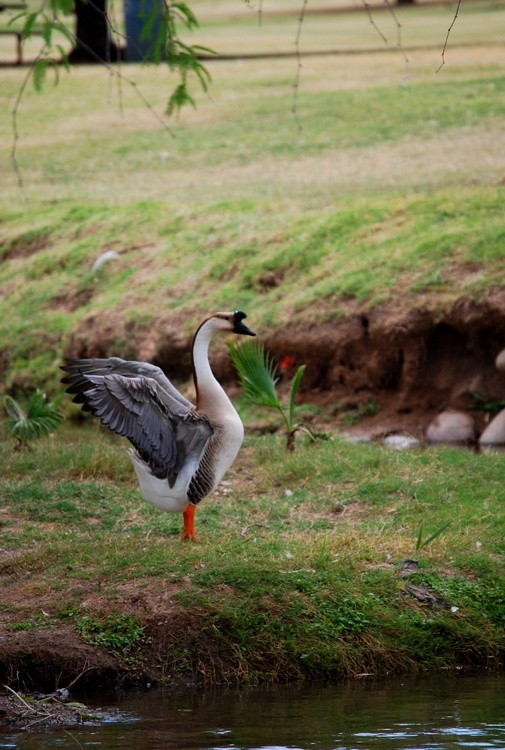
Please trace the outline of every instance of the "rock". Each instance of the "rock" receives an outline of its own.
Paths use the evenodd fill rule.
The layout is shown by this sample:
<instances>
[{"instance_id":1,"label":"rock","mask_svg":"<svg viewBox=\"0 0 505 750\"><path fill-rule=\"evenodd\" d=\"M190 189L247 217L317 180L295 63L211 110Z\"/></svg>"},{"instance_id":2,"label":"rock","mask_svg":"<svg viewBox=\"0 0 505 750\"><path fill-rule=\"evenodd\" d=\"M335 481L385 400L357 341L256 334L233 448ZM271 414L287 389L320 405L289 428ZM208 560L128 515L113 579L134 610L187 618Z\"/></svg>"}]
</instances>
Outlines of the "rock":
<instances>
[{"instance_id":1,"label":"rock","mask_svg":"<svg viewBox=\"0 0 505 750\"><path fill-rule=\"evenodd\" d=\"M419 564L417 560L409 558L403 561L399 573L400 578L404 578L410 575L419 571Z\"/></svg>"},{"instance_id":2,"label":"rock","mask_svg":"<svg viewBox=\"0 0 505 750\"><path fill-rule=\"evenodd\" d=\"M344 434L343 436L345 440L351 444L371 443L372 439L370 435L362 434L358 434L354 435Z\"/></svg>"},{"instance_id":3,"label":"rock","mask_svg":"<svg viewBox=\"0 0 505 750\"><path fill-rule=\"evenodd\" d=\"M95 272L101 268L105 264L120 257L118 253L113 250L109 250L102 253L94 262L91 267L91 271Z\"/></svg>"},{"instance_id":4,"label":"rock","mask_svg":"<svg viewBox=\"0 0 505 750\"><path fill-rule=\"evenodd\" d=\"M504 349L500 351L495 360L495 364L496 368L502 371L505 371L505 349Z\"/></svg>"},{"instance_id":5,"label":"rock","mask_svg":"<svg viewBox=\"0 0 505 750\"><path fill-rule=\"evenodd\" d=\"M420 441L412 436L407 434L392 434L383 439L383 444L386 446L392 448L396 450L405 450L414 448L420 446Z\"/></svg>"},{"instance_id":6,"label":"rock","mask_svg":"<svg viewBox=\"0 0 505 750\"><path fill-rule=\"evenodd\" d=\"M429 443L446 443L453 444L470 442L475 439L475 424L473 418L464 412L456 411L444 411L437 415L428 427L426 433L426 438Z\"/></svg>"},{"instance_id":7,"label":"rock","mask_svg":"<svg viewBox=\"0 0 505 750\"><path fill-rule=\"evenodd\" d=\"M416 585L418 584L407 583L403 588L404 592L411 595L421 602L421 603L433 606L440 606L445 603L443 598L429 590L426 586Z\"/></svg>"},{"instance_id":8,"label":"rock","mask_svg":"<svg viewBox=\"0 0 505 750\"><path fill-rule=\"evenodd\" d=\"M501 445L505 444L505 408L495 416L482 433L479 439L480 445Z\"/></svg>"}]
</instances>

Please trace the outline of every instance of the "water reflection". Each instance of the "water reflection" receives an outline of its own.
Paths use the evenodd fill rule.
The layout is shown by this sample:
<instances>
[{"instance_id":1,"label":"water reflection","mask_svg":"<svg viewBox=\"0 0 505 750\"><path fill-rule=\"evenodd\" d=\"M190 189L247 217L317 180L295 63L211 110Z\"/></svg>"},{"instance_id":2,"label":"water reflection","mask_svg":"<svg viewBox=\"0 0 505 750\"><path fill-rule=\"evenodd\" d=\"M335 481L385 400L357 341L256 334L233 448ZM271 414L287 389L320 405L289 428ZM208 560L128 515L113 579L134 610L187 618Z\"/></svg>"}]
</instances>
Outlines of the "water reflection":
<instances>
[{"instance_id":1,"label":"water reflection","mask_svg":"<svg viewBox=\"0 0 505 750\"><path fill-rule=\"evenodd\" d=\"M340 685L311 686L307 685L270 689L228 690L176 695L160 690L101 697L100 704L118 708L122 711L109 723L101 726L88 726L72 732L35 735L0 736L0 748L14 748L22 750L40 750L47 748L96 748L100 750L169 750L173 748L193 750L340 750L433 750L459 748L505 748L505 675L480 677L453 677L392 680L384 683L356 682Z\"/></svg>"}]
</instances>

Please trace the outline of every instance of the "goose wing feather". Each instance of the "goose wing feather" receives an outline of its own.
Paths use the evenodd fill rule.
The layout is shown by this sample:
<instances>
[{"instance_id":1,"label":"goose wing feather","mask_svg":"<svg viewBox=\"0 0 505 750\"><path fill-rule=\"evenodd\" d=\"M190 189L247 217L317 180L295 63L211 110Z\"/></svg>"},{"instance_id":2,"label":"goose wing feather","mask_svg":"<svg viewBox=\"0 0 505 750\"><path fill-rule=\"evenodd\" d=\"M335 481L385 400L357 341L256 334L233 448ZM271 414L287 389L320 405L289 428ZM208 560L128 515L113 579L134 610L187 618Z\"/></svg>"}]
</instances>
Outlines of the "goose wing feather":
<instances>
[{"instance_id":1,"label":"goose wing feather","mask_svg":"<svg viewBox=\"0 0 505 750\"><path fill-rule=\"evenodd\" d=\"M84 403L78 395L86 382L86 375L102 375L117 374L129 378L134 378L142 376L155 380L161 388L165 392L179 405L187 409L192 409L193 405L175 387L160 368L148 363L126 360L116 357L108 358L72 359L67 359L65 364L61 369L71 374L63 378L61 382L72 384L66 391L77 395L73 400L77 403Z\"/></svg>"},{"instance_id":2,"label":"goose wing feather","mask_svg":"<svg viewBox=\"0 0 505 750\"><path fill-rule=\"evenodd\" d=\"M157 477L168 477L169 485L173 486L179 473L187 458L198 460L214 431L208 419L197 411L174 387L157 367L119 360L119 366L109 360L69 360L63 368L68 374L61 381L69 386L66 390L74 395L74 401L99 418L102 423L112 431L129 439ZM153 370L158 371L156 379L145 375ZM171 385L167 390L165 381ZM179 397L173 396L173 390Z\"/></svg>"}]
</instances>

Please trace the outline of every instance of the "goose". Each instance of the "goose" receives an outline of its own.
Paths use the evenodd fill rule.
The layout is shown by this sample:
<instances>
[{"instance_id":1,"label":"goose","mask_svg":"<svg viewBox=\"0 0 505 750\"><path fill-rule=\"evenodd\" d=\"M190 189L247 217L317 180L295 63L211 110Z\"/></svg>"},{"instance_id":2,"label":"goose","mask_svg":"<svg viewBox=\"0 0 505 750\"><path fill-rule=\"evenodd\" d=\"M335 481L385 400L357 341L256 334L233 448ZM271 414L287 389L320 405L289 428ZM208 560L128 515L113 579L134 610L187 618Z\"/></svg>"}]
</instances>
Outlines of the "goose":
<instances>
[{"instance_id":1,"label":"goose","mask_svg":"<svg viewBox=\"0 0 505 750\"><path fill-rule=\"evenodd\" d=\"M236 458L244 437L243 423L230 400L212 372L208 356L209 345L214 335L220 333L233 333L251 336L257 335L244 324L245 313L241 311L216 313L205 319L196 330L191 348L193 377L196 393L196 406L179 392L159 367L148 363L125 360L117 357L90 359L67 358L61 369L67 373L60 381L67 386L66 391L74 396L73 401L95 416L111 431L128 438L133 446L129 451L142 495L147 502L164 511L183 513L183 539L196 540L194 518L196 505L215 489Z\"/></svg>"}]
</instances>

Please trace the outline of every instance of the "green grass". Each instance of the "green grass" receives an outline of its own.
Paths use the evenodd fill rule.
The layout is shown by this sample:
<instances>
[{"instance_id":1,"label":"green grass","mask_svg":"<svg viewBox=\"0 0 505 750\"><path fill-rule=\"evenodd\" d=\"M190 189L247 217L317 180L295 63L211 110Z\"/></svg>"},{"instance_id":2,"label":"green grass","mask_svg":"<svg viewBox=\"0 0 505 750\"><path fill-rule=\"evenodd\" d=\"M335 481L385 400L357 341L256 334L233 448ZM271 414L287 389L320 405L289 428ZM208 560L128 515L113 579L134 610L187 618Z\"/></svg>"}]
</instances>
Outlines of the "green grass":
<instances>
[{"instance_id":1,"label":"green grass","mask_svg":"<svg viewBox=\"0 0 505 750\"><path fill-rule=\"evenodd\" d=\"M0 338L3 343L4 387L13 391L44 387L53 396L58 390L58 366L73 334L84 326L109 351L133 357L144 333L158 329L161 336L167 316L185 313L184 333L189 335L204 310L233 308L247 310L257 330L263 333L285 321L324 322L342 313L349 298L368 308L400 294L411 297L411 304L422 305L429 294L431 304L445 306L462 294L475 298L503 280L503 187L469 187L438 191L433 194L343 199L337 205L293 216L289 210L282 215L257 217L252 204L216 204L189 215L183 208L172 211L167 221L163 203L129 205L128 210L99 207L82 212L70 207L55 207L51 225L44 216L43 231L15 232L23 213L19 213L3 230L6 236L0 279L5 291L0 303ZM103 250L113 248L119 257L93 274L90 266ZM278 281L275 286L264 285L263 279L272 273ZM459 266L463 269L457 286L452 279ZM107 332L93 333L107 320Z\"/></svg>"},{"instance_id":2,"label":"green grass","mask_svg":"<svg viewBox=\"0 0 505 750\"><path fill-rule=\"evenodd\" d=\"M296 453L286 454L282 437L248 439L226 485L228 494L206 499L197 512L198 543L185 545L180 538L181 517L156 511L140 500L122 442L89 427L65 429L28 451L13 453L7 440L2 446L2 548L8 553L1 567L4 590L38 591L37 599L4 596L1 614L14 631L70 621L84 638L124 657L129 669L140 669L153 638L162 652L162 670L166 680L189 671L195 679L258 680L266 669L270 678L427 668L499 661L503 653L505 598L503 562L505 469L501 457L448 449L399 453L376 446L350 445L337 440L313 445L300 439ZM425 586L444 601L438 608L421 604L405 591L405 582ZM151 614L138 602L150 592L162 591L169 585L171 603ZM449 521L451 526L416 554L417 533L423 523L426 535ZM420 570L404 580L399 576L402 560L415 556L419 559ZM101 584L90 604L88 592Z\"/></svg>"},{"instance_id":3,"label":"green grass","mask_svg":"<svg viewBox=\"0 0 505 750\"><path fill-rule=\"evenodd\" d=\"M262 337L286 325L330 324L349 311L366 312L388 300L407 308L447 309L461 296L477 300L503 281L503 70L494 30L503 26L503 7L479 3L465 6L439 74L441 47L454 10L440 7L400 11L409 67L393 44L395 30L382 14L391 45L382 53L304 58L297 103L298 123L292 114L295 59L209 63L214 80L209 98L199 94L198 107L164 129L135 91L140 90L158 114L163 112L170 86L164 69L128 65L120 88L98 67L79 66L41 95L28 86L18 112L17 158L25 186L20 190L8 160L13 138L10 111L26 71L6 68L0 98L0 145L4 167L0 187L0 390L17 395L41 387L62 406L59 365L65 352L88 346L127 357L148 356L173 342L183 344L209 309L246 309L251 325ZM197 514L198 545L180 542L180 517L158 512L141 501L124 445L89 424L72 424L27 451L14 452L4 429L0 446L1 616L10 629L28 630L70 623L88 639L101 638L108 648L146 653L156 644L155 662L167 680L187 673L203 681L256 679L266 671L273 678L499 663L503 656L503 457L444 449L404 454L332 440L310 446L300 437L295 455L286 455L282 437L249 438L222 494L203 503ZM363 13L309 20L303 44L326 48L329 39L365 50L381 41ZM209 12L208 28L223 51L254 46L249 22ZM410 580L443 598L440 608L423 605L405 590L400 563L418 554L420 567ZM293 45L295 17L271 22L260 45ZM108 249L120 256L93 274L92 263ZM419 534L425 539L449 522L446 530L416 553ZM190 372L186 356L169 375L184 379ZM346 417L360 419L359 408Z\"/></svg>"},{"instance_id":4,"label":"green grass","mask_svg":"<svg viewBox=\"0 0 505 750\"><path fill-rule=\"evenodd\" d=\"M124 654L129 652L143 636L142 630L131 615L125 614L121 615L110 616L100 621L85 615L76 619L76 629L84 641L108 649L114 653ZM68 613L70 617L75 613Z\"/></svg>"}]
</instances>

